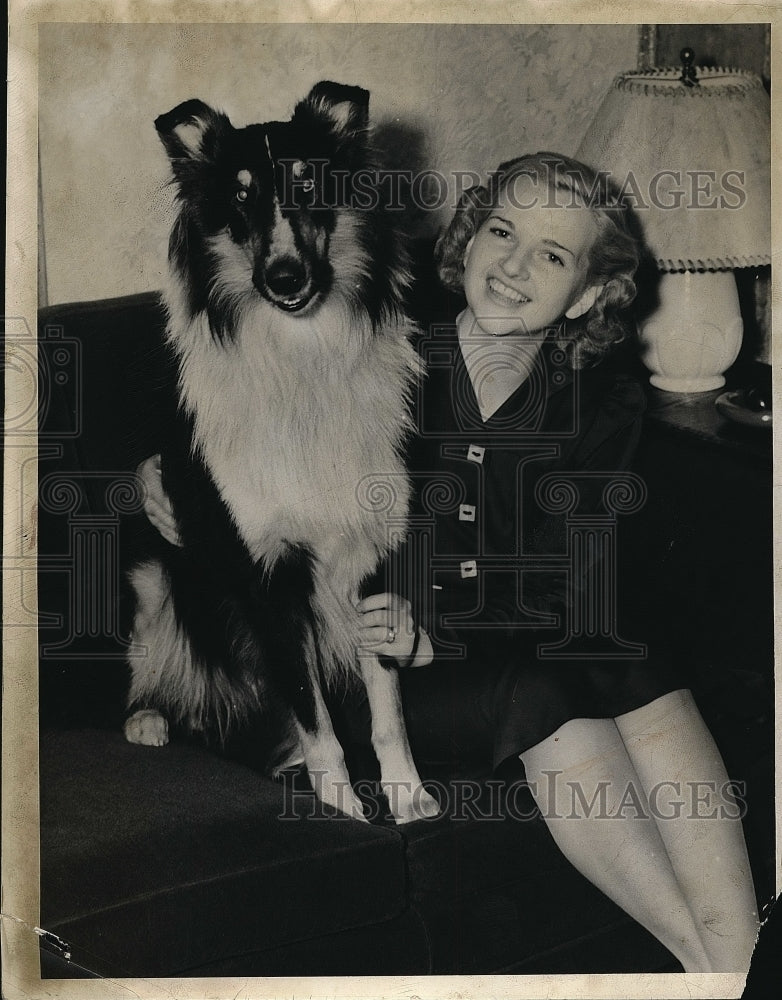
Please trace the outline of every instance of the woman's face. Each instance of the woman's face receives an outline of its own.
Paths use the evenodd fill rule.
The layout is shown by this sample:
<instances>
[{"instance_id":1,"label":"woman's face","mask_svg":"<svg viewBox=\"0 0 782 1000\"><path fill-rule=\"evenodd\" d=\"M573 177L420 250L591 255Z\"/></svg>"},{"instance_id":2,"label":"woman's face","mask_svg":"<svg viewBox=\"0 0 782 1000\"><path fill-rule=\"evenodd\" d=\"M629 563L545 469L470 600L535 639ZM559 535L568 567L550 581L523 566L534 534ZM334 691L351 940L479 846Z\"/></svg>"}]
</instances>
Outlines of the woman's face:
<instances>
[{"instance_id":1,"label":"woman's face","mask_svg":"<svg viewBox=\"0 0 782 1000\"><path fill-rule=\"evenodd\" d=\"M468 305L481 329L494 336L537 333L557 323L566 315L572 319L588 311L599 292L601 286L590 286L588 280L588 254L598 234L598 227L590 209L573 203L569 196L550 197L546 186L540 186L533 178L522 176L514 179L509 189L502 192L497 205L467 246L465 254L464 289Z\"/></svg>"}]
</instances>

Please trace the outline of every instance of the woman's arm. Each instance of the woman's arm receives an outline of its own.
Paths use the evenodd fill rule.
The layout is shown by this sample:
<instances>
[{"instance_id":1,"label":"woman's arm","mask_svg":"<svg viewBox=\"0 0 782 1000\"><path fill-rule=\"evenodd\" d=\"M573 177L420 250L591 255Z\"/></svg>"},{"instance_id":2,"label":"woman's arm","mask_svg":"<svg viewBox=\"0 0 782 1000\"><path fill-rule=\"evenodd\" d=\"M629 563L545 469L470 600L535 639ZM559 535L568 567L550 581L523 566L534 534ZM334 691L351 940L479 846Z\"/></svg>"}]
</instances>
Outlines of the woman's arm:
<instances>
[{"instance_id":1,"label":"woman's arm","mask_svg":"<svg viewBox=\"0 0 782 1000\"><path fill-rule=\"evenodd\" d=\"M170 544L178 546L182 544L170 499L164 489L162 481L161 462L161 456L158 454L146 459L139 464L136 471L144 486L144 511L150 522Z\"/></svg>"}]
</instances>

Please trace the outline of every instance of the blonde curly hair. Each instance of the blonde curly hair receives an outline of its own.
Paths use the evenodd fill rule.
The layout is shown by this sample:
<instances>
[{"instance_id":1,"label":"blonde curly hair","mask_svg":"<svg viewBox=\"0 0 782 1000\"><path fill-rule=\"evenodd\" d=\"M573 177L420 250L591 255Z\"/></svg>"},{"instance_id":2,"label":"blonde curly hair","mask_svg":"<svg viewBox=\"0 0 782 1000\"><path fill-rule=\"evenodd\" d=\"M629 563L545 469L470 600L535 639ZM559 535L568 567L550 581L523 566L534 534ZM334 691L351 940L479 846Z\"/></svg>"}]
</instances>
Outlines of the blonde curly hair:
<instances>
[{"instance_id":1,"label":"blonde curly hair","mask_svg":"<svg viewBox=\"0 0 782 1000\"><path fill-rule=\"evenodd\" d=\"M577 368L596 362L627 336L628 326L625 318L620 315L634 300L636 293L634 278L640 259L639 241L633 233L633 220L628 206L614 189L605 173L598 173L584 164L560 154L541 152L507 161L491 174L487 183L470 188L462 195L451 223L436 244L435 258L441 282L452 291L463 292L463 263L467 244L497 206L500 197L517 177L527 176L539 183L545 183L552 192L561 191L569 195L572 204L580 204L590 208L597 223L599 235L590 249L588 263L588 283L604 286L591 309L577 320L564 320L554 335L571 346L573 363Z\"/></svg>"}]
</instances>

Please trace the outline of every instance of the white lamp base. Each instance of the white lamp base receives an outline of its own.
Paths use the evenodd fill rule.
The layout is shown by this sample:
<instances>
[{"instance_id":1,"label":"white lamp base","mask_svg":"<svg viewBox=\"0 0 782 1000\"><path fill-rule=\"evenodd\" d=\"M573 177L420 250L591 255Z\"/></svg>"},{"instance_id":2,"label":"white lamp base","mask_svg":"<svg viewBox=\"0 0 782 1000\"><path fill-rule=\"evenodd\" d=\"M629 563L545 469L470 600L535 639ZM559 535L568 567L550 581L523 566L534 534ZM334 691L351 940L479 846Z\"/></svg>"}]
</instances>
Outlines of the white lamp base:
<instances>
[{"instance_id":1,"label":"white lamp base","mask_svg":"<svg viewBox=\"0 0 782 1000\"><path fill-rule=\"evenodd\" d=\"M724 386L723 372L736 360L742 341L743 325L740 313L736 283L732 271L662 273L659 288L659 307L640 327L641 358L651 372L650 383L666 391L689 393L709 391Z\"/></svg>"}]
</instances>

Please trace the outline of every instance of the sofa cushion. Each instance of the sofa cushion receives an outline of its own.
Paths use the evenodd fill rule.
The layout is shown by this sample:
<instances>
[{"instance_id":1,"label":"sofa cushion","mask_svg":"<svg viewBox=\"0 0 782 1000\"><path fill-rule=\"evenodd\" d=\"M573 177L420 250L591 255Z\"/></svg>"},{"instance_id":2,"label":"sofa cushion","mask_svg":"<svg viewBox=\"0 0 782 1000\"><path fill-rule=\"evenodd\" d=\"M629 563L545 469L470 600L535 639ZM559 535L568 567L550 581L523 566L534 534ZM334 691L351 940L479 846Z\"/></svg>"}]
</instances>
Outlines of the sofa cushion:
<instances>
[{"instance_id":1,"label":"sofa cushion","mask_svg":"<svg viewBox=\"0 0 782 1000\"><path fill-rule=\"evenodd\" d=\"M285 789L250 769L183 741L158 749L127 744L121 733L95 730L49 731L41 740L41 925L69 943L73 961L103 975L174 975L209 962L384 921L400 914L406 908L406 879L402 836L395 830L356 822L323 807L309 795L286 796Z\"/></svg>"}]
</instances>

